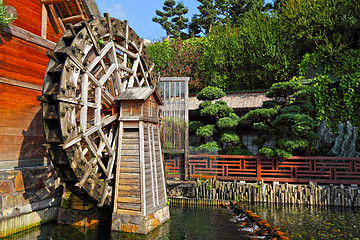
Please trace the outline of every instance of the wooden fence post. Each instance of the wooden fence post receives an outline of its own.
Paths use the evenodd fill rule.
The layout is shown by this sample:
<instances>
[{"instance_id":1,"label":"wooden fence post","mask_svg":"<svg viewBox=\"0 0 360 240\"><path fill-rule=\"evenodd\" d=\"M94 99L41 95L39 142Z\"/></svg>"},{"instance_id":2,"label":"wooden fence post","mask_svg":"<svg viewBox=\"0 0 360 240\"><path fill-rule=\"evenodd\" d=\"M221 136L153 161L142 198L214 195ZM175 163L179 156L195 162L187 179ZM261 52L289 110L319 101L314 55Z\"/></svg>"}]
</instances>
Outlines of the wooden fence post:
<instances>
[{"instance_id":1,"label":"wooden fence post","mask_svg":"<svg viewBox=\"0 0 360 240\"><path fill-rule=\"evenodd\" d=\"M256 173L257 181L259 181L261 177L261 157L258 153L256 156Z\"/></svg>"}]
</instances>

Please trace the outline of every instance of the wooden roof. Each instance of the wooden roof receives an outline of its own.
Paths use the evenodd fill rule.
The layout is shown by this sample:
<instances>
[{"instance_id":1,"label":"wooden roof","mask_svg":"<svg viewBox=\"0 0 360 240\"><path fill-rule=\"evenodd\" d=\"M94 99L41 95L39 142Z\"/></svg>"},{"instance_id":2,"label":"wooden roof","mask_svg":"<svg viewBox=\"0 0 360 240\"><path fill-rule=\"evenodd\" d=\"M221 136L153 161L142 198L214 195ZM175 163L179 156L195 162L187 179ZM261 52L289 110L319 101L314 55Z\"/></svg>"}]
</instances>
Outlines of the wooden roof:
<instances>
[{"instance_id":1,"label":"wooden roof","mask_svg":"<svg viewBox=\"0 0 360 240\"><path fill-rule=\"evenodd\" d=\"M241 93L236 93L228 94L224 97L219 100L224 100L228 105L229 106L234 109L252 109L261 107L264 101L272 100L269 98L265 97L265 92L245 92ZM198 109L199 105L201 102L195 97L197 96L190 96L189 99L189 110L194 110Z\"/></svg>"},{"instance_id":2,"label":"wooden roof","mask_svg":"<svg viewBox=\"0 0 360 240\"><path fill-rule=\"evenodd\" d=\"M125 92L120 93L116 100L141 100L146 101L154 92L154 96L157 102L161 105L163 105L163 103L155 87L132 87L134 88L129 88L124 91Z\"/></svg>"}]
</instances>

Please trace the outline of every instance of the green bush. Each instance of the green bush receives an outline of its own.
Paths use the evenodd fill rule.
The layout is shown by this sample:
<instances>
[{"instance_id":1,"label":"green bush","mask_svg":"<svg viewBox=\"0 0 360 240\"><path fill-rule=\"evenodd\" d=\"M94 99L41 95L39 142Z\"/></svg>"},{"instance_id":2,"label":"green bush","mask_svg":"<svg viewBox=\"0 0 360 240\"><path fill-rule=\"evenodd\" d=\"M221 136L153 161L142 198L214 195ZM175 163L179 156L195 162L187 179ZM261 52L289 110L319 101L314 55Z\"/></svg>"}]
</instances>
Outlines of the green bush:
<instances>
[{"instance_id":1,"label":"green bush","mask_svg":"<svg viewBox=\"0 0 360 240\"><path fill-rule=\"evenodd\" d=\"M226 96L226 93L221 89L217 87L213 87L209 86L201 90L197 95L197 99L203 101L211 101L217 99L219 99Z\"/></svg>"}]
</instances>

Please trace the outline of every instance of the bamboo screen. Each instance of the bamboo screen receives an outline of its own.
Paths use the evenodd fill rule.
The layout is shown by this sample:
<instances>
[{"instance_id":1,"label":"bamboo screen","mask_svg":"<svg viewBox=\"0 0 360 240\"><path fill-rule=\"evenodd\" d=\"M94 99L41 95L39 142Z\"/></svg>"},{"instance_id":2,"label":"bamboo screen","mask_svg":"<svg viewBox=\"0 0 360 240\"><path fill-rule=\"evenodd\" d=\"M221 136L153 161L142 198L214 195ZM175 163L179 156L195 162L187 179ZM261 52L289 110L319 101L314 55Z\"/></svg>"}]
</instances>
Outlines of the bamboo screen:
<instances>
[{"instance_id":1,"label":"bamboo screen","mask_svg":"<svg viewBox=\"0 0 360 240\"><path fill-rule=\"evenodd\" d=\"M188 85L189 77L160 77L160 94L164 103L160 115L162 119L161 126L161 141L164 152L172 153L187 153L188 145Z\"/></svg>"}]
</instances>

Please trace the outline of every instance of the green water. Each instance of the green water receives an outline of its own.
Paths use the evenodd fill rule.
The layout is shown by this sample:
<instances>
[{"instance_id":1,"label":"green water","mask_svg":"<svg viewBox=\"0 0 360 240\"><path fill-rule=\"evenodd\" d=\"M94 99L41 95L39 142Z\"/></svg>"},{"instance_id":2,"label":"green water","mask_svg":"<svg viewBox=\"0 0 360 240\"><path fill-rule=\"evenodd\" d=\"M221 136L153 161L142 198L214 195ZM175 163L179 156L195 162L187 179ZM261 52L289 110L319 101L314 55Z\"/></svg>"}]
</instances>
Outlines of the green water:
<instances>
[{"instance_id":1,"label":"green water","mask_svg":"<svg viewBox=\"0 0 360 240\"><path fill-rule=\"evenodd\" d=\"M360 239L360 208L322 207L291 206L287 205L261 204L251 204L246 206L252 211L260 216L274 226L285 233L291 240L302 239L337 239L341 240L356 239Z\"/></svg>"},{"instance_id":2,"label":"green water","mask_svg":"<svg viewBox=\"0 0 360 240\"><path fill-rule=\"evenodd\" d=\"M251 234L241 227L241 223L236 216L232 216L228 210L224 209L194 209L175 207L170 207L171 220L161 226L145 236L134 234L114 232L110 231L111 221L103 222L98 226L92 229L76 228L71 226L59 225L55 223L46 224L42 226L8 238L8 239L37 240L78 240L82 239L93 240L138 239L142 240L155 239L159 239L180 240L184 239L193 240L205 240L254 239ZM360 208L323 208L281 205L253 204L249 204L248 208L285 233L291 240L302 239L345 239L360 239Z\"/></svg>"},{"instance_id":3,"label":"green water","mask_svg":"<svg viewBox=\"0 0 360 240\"><path fill-rule=\"evenodd\" d=\"M110 229L111 222L105 222L93 229L89 229L86 231L82 228L76 228L71 226L59 225L54 223L46 224L38 228L33 229L24 233L8 238L13 239L31 240L35 239L40 240L79 240L84 239L91 240L140 239L158 239L181 240L185 239L194 240L200 239L209 240L247 239L251 239L251 233L240 231L240 224L233 221L229 211L225 209L193 209L174 207L170 207L171 220L154 230L146 236L135 234L112 232Z\"/></svg>"}]
</instances>

